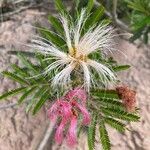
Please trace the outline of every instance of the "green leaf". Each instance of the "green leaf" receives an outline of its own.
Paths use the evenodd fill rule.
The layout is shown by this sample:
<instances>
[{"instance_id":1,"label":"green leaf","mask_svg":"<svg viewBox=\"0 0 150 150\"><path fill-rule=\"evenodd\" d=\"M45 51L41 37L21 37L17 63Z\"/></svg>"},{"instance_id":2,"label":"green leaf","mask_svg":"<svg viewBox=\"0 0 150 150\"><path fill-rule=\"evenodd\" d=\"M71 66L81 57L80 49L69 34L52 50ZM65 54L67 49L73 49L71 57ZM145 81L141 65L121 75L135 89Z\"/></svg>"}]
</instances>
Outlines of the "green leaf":
<instances>
[{"instance_id":1,"label":"green leaf","mask_svg":"<svg viewBox=\"0 0 150 150\"><path fill-rule=\"evenodd\" d=\"M43 54L39 53L37 53L36 56L36 58L40 65L39 67L43 70L43 68L46 68L49 64L48 65L46 61L42 61L46 58Z\"/></svg>"},{"instance_id":2,"label":"green leaf","mask_svg":"<svg viewBox=\"0 0 150 150\"><path fill-rule=\"evenodd\" d=\"M35 106L33 110L33 115L35 115L40 109L48 99L50 95L49 90L50 89L46 90L46 91L41 97L41 98Z\"/></svg>"},{"instance_id":3,"label":"green leaf","mask_svg":"<svg viewBox=\"0 0 150 150\"><path fill-rule=\"evenodd\" d=\"M66 11L66 7L63 5L62 0L55 0L54 3L55 1L55 6L59 13L63 14L64 16L64 14L67 15L68 15L68 12Z\"/></svg>"},{"instance_id":4,"label":"green leaf","mask_svg":"<svg viewBox=\"0 0 150 150\"><path fill-rule=\"evenodd\" d=\"M109 25L112 21L109 19L104 19L100 22L104 25Z\"/></svg>"},{"instance_id":5,"label":"green leaf","mask_svg":"<svg viewBox=\"0 0 150 150\"><path fill-rule=\"evenodd\" d=\"M134 15L133 18L133 26L132 24L133 31L137 31L141 29L143 29L143 31L145 27L149 25L150 25L150 17L148 16L149 17L136 15L137 18L136 19ZM138 16L140 17L137 17Z\"/></svg>"},{"instance_id":6,"label":"green leaf","mask_svg":"<svg viewBox=\"0 0 150 150\"><path fill-rule=\"evenodd\" d=\"M18 104L20 104L33 92L36 88L34 85L33 87L26 91L24 93L20 98L18 101Z\"/></svg>"},{"instance_id":7,"label":"green leaf","mask_svg":"<svg viewBox=\"0 0 150 150\"><path fill-rule=\"evenodd\" d=\"M132 42L136 40L141 37L142 33L143 33L143 29L145 28L141 27L143 28L138 29L134 34L129 40Z\"/></svg>"},{"instance_id":8,"label":"green leaf","mask_svg":"<svg viewBox=\"0 0 150 150\"><path fill-rule=\"evenodd\" d=\"M143 30L139 31L138 31L135 33L134 34L129 40L130 42L134 42L136 40L141 37Z\"/></svg>"},{"instance_id":9,"label":"green leaf","mask_svg":"<svg viewBox=\"0 0 150 150\"><path fill-rule=\"evenodd\" d=\"M75 8L76 13L78 13L78 9L80 2L80 0L74 0Z\"/></svg>"},{"instance_id":10,"label":"green leaf","mask_svg":"<svg viewBox=\"0 0 150 150\"><path fill-rule=\"evenodd\" d=\"M44 86L40 87L39 88L35 93L34 95L29 102L26 108L26 113L28 113L31 109L34 104L36 104L36 102L40 97L41 99L41 95L46 91L48 87L46 86L42 87Z\"/></svg>"},{"instance_id":11,"label":"green leaf","mask_svg":"<svg viewBox=\"0 0 150 150\"><path fill-rule=\"evenodd\" d=\"M91 91L93 93L91 94L100 98L108 98L115 99L119 99L118 93L114 90L105 90L99 89L95 89Z\"/></svg>"},{"instance_id":12,"label":"green leaf","mask_svg":"<svg viewBox=\"0 0 150 150\"><path fill-rule=\"evenodd\" d=\"M107 117L105 118L104 119L105 123L106 123L111 126L111 127L116 129L116 130L120 132L124 132L125 130L125 125L122 123L112 118L108 117Z\"/></svg>"},{"instance_id":13,"label":"green leaf","mask_svg":"<svg viewBox=\"0 0 150 150\"><path fill-rule=\"evenodd\" d=\"M11 64L11 67L14 69L15 73L21 77L27 78L25 77L30 77L30 75L24 68L20 68L19 66L15 64Z\"/></svg>"},{"instance_id":14,"label":"green leaf","mask_svg":"<svg viewBox=\"0 0 150 150\"><path fill-rule=\"evenodd\" d=\"M5 99L12 96L17 95L17 94L22 92L27 89L25 88L27 87L21 87L16 89L3 93L5 94L0 95L0 100Z\"/></svg>"},{"instance_id":15,"label":"green leaf","mask_svg":"<svg viewBox=\"0 0 150 150\"><path fill-rule=\"evenodd\" d=\"M119 66L115 66L111 68L116 72L126 70L130 68L130 65L121 65Z\"/></svg>"},{"instance_id":16,"label":"green leaf","mask_svg":"<svg viewBox=\"0 0 150 150\"><path fill-rule=\"evenodd\" d=\"M85 24L85 27L84 27L86 30L93 26L95 24L100 20L104 13L104 8L102 5L98 7L87 20Z\"/></svg>"},{"instance_id":17,"label":"green leaf","mask_svg":"<svg viewBox=\"0 0 150 150\"><path fill-rule=\"evenodd\" d=\"M2 74L7 77L21 84L28 84L28 82L15 74L10 72L4 71L3 70Z\"/></svg>"},{"instance_id":18,"label":"green leaf","mask_svg":"<svg viewBox=\"0 0 150 150\"><path fill-rule=\"evenodd\" d=\"M59 47L61 47L67 44L65 42L60 36L57 35L45 28L40 27L39 30L39 31L43 38L45 38L51 42Z\"/></svg>"},{"instance_id":19,"label":"green leaf","mask_svg":"<svg viewBox=\"0 0 150 150\"><path fill-rule=\"evenodd\" d=\"M103 149L104 150L110 150L111 149L110 142L107 130L106 129L105 125L103 121L100 122L99 130L100 134L100 138Z\"/></svg>"},{"instance_id":20,"label":"green leaf","mask_svg":"<svg viewBox=\"0 0 150 150\"><path fill-rule=\"evenodd\" d=\"M100 104L100 106L104 106L108 108L113 108L121 110L124 110L124 105L119 101L115 99L107 98L94 98L94 100L98 101Z\"/></svg>"},{"instance_id":21,"label":"green leaf","mask_svg":"<svg viewBox=\"0 0 150 150\"><path fill-rule=\"evenodd\" d=\"M63 34L63 32L64 30L61 23L60 22L57 18L51 15L49 15L48 18L49 21L52 25L56 31L57 32L60 34L60 32L62 36Z\"/></svg>"},{"instance_id":22,"label":"green leaf","mask_svg":"<svg viewBox=\"0 0 150 150\"><path fill-rule=\"evenodd\" d=\"M27 67L21 68L15 64L11 64L11 65L14 70L14 74L15 74L24 79L26 79L26 80L30 85L38 83L37 82L35 79L36 78L32 78L32 74L31 76L29 72L30 72L30 69L26 68Z\"/></svg>"},{"instance_id":23,"label":"green leaf","mask_svg":"<svg viewBox=\"0 0 150 150\"><path fill-rule=\"evenodd\" d=\"M101 107L101 110L106 116L110 116L123 120L136 122L139 121L140 118L138 118L140 117L134 114L128 113L125 111L112 108L107 108Z\"/></svg>"},{"instance_id":24,"label":"green leaf","mask_svg":"<svg viewBox=\"0 0 150 150\"><path fill-rule=\"evenodd\" d=\"M96 130L96 125L97 121L96 123L97 119L97 115L94 114L92 117L91 125L88 127L88 146L89 150L93 150L94 148L95 138L96 134L95 136Z\"/></svg>"},{"instance_id":25,"label":"green leaf","mask_svg":"<svg viewBox=\"0 0 150 150\"><path fill-rule=\"evenodd\" d=\"M141 13L148 16L150 15L149 9L150 7L149 3L149 0L145 0L141 1L142 0L136 0L132 1L126 0L127 3L128 1L128 6L134 10L135 12L135 10L139 12L143 12Z\"/></svg>"},{"instance_id":26,"label":"green leaf","mask_svg":"<svg viewBox=\"0 0 150 150\"><path fill-rule=\"evenodd\" d=\"M147 44L148 42L148 33L144 33L143 38L144 43Z\"/></svg>"},{"instance_id":27,"label":"green leaf","mask_svg":"<svg viewBox=\"0 0 150 150\"><path fill-rule=\"evenodd\" d=\"M143 35L143 40L146 45L148 42L149 37L150 27L147 27L144 32Z\"/></svg>"},{"instance_id":28,"label":"green leaf","mask_svg":"<svg viewBox=\"0 0 150 150\"><path fill-rule=\"evenodd\" d=\"M33 58L35 55L35 53L34 52L20 51L8 51L7 53L12 55L16 55L21 54L21 55Z\"/></svg>"},{"instance_id":29,"label":"green leaf","mask_svg":"<svg viewBox=\"0 0 150 150\"><path fill-rule=\"evenodd\" d=\"M28 59L23 56L24 55L19 54L18 56L20 60L21 60L23 65L28 68L32 71L37 74L39 73L34 66L35 65L31 63Z\"/></svg>"},{"instance_id":30,"label":"green leaf","mask_svg":"<svg viewBox=\"0 0 150 150\"><path fill-rule=\"evenodd\" d=\"M79 0L76 0L76 5L75 4L76 8L75 6L76 9L74 10L77 10L77 17L79 15L82 9L86 7L86 9L89 1L90 0L81 0L83 1ZM89 5L89 7L90 7L90 6ZM74 0L74 1L75 1L75 0Z\"/></svg>"},{"instance_id":31,"label":"green leaf","mask_svg":"<svg viewBox=\"0 0 150 150\"><path fill-rule=\"evenodd\" d=\"M94 0L89 0L87 6L86 11L87 9L87 14L89 14L92 9L94 4Z\"/></svg>"}]
</instances>

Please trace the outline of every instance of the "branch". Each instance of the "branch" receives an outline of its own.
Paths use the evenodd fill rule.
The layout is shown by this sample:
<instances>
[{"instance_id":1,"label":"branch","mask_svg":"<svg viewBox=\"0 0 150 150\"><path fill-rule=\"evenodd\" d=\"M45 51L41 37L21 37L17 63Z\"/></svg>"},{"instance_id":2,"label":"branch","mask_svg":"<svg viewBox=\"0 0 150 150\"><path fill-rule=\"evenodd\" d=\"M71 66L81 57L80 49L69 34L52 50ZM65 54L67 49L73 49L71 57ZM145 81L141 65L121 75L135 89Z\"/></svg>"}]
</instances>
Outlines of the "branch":
<instances>
[{"instance_id":1,"label":"branch","mask_svg":"<svg viewBox=\"0 0 150 150\"><path fill-rule=\"evenodd\" d=\"M105 14L113 20L115 24L121 28L122 29L130 33L131 33L131 31L127 25L123 22L117 18L113 18L112 14L106 10L105 9ZM100 3L95 0L94 2L96 6L97 4L97 6L102 5ZM115 20L114 21L114 19L115 19Z\"/></svg>"},{"instance_id":2,"label":"branch","mask_svg":"<svg viewBox=\"0 0 150 150\"><path fill-rule=\"evenodd\" d=\"M117 18L117 0L113 0L113 7L112 16L114 20L115 22Z\"/></svg>"},{"instance_id":3,"label":"branch","mask_svg":"<svg viewBox=\"0 0 150 150\"><path fill-rule=\"evenodd\" d=\"M1 21L5 21L11 17L12 16L26 10L32 8L36 8L41 6L43 4L41 3L37 4L39 5L35 5L35 3L33 3L27 6L23 6L19 8L18 9L11 12L9 12L4 14L3 15L1 11L1 19L2 17Z\"/></svg>"},{"instance_id":4,"label":"branch","mask_svg":"<svg viewBox=\"0 0 150 150\"><path fill-rule=\"evenodd\" d=\"M14 4L18 4L24 2L28 2L28 0L17 0L12 3Z\"/></svg>"},{"instance_id":5,"label":"branch","mask_svg":"<svg viewBox=\"0 0 150 150\"><path fill-rule=\"evenodd\" d=\"M3 17L7 17L6 18L18 13L22 12L23 11L32 7L34 6L32 5L28 5L30 6L25 6L20 8L15 11L4 14Z\"/></svg>"},{"instance_id":6,"label":"branch","mask_svg":"<svg viewBox=\"0 0 150 150\"><path fill-rule=\"evenodd\" d=\"M49 124L45 132L45 134L42 141L40 143L37 149L38 150L44 150L48 143L50 141L52 142L51 136L52 138L53 136L53 130L55 129L56 123L49 123ZM51 140L50 140L50 139L51 139Z\"/></svg>"}]
</instances>

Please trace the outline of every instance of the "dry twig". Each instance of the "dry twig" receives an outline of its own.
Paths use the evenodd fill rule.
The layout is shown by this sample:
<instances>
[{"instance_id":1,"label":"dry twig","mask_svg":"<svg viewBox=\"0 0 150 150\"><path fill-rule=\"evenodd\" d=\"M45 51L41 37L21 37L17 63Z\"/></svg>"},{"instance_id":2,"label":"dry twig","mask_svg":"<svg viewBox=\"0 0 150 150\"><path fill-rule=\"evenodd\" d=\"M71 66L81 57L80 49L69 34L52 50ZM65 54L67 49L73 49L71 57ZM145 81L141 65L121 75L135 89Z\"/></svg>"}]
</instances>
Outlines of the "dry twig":
<instances>
[{"instance_id":1,"label":"dry twig","mask_svg":"<svg viewBox=\"0 0 150 150\"><path fill-rule=\"evenodd\" d=\"M24 6L12 12L10 12L3 14L3 17L6 18L11 17L13 15L21 12L34 6L32 4L28 6Z\"/></svg>"}]
</instances>

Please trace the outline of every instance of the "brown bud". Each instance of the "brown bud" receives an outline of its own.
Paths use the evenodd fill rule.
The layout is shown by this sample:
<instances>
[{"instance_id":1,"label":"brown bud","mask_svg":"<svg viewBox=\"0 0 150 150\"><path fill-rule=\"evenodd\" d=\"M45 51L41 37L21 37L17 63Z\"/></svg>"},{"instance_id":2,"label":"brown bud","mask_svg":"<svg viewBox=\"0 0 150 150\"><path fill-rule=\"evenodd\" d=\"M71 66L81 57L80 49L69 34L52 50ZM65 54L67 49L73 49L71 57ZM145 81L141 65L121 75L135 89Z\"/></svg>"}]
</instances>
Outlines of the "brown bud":
<instances>
[{"instance_id":1,"label":"brown bud","mask_svg":"<svg viewBox=\"0 0 150 150\"><path fill-rule=\"evenodd\" d=\"M122 100L125 107L128 112L132 112L135 111L136 99L136 92L135 91L130 89L129 87L125 86L118 86L120 87L116 87L116 92L117 90L120 99Z\"/></svg>"}]
</instances>

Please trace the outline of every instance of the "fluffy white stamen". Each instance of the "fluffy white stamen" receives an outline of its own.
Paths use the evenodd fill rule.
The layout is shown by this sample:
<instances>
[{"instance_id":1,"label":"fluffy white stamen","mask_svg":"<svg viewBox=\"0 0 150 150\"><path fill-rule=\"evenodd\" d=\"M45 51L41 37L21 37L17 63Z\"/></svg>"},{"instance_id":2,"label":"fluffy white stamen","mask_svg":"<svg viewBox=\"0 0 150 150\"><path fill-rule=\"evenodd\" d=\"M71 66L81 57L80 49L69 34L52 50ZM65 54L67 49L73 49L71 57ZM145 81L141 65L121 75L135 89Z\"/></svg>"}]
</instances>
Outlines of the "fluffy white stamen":
<instances>
[{"instance_id":1,"label":"fluffy white stamen","mask_svg":"<svg viewBox=\"0 0 150 150\"><path fill-rule=\"evenodd\" d=\"M91 81L90 72L86 63L84 62L81 63L81 64L83 68L84 76L84 84L88 91L90 89Z\"/></svg>"},{"instance_id":2,"label":"fluffy white stamen","mask_svg":"<svg viewBox=\"0 0 150 150\"><path fill-rule=\"evenodd\" d=\"M64 86L68 85L69 82L70 84L70 76L74 69L82 69L77 71L82 72L83 72L83 76L79 77L80 78L84 78L80 80L84 82L84 87L88 90L90 89L91 85L95 86L94 83L97 84L94 80L94 75L92 71L94 70L99 76L100 81L105 85L106 85L111 81L115 82L116 78L113 72L107 67L105 65L98 62L94 60L88 59L88 55L98 50L103 51L101 52L106 53L106 50L111 51L115 48L113 48L114 44L113 39L114 35L114 31L112 27L102 24L101 24L96 27L95 26L91 27L83 37L81 37L82 28L83 28L86 19L86 11L85 9L81 11L81 14L75 27L74 28L70 27L70 26L67 19L63 16L61 16L61 21L64 29L67 47L68 47L68 54L62 51L56 46L52 43L45 40L38 38L40 39L33 40L33 42L32 47L41 51L42 53L50 55L50 58L46 58L46 60L53 60L53 62L46 67L44 73L48 73L54 70L58 72L54 78L52 80L52 85L55 86L59 85Z\"/></svg>"},{"instance_id":3,"label":"fluffy white stamen","mask_svg":"<svg viewBox=\"0 0 150 150\"><path fill-rule=\"evenodd\" d=\"M38 40L32 40L33 44L32 43L32 47L46 54L48 54L55 57L64 59L68 57L67 54L59 50L55 47L42 41Z\"/></svg>"},{"instance_id":4,"label":"fluffy white stamen","mask_svg":"<svg viewBox=\"0 0 150 150\"><path fill-rule=\"evenodd\" d=\"M85 18L85 14L86 10L84 10L86 9L82 10L81 14L76 27L75 26L74 37L74 43L75 47L77 47L79 42L81 29L82 27L82 25L84 21L83 19Z\"/></svg>"},{"instance_id":5,"label":"fluffy white stamen","mask_svg":"<svg viewBox=\"0 0 150 150\"><path fill-rule=\"evenodd\" d=\"M111 50L113 47L111 46L115 43L113 43L113 37L112 39L113 33L114 31L112 27L107 27L109 26L105 25L100 24L99 26L94 29L93 28L82 37L80 41L78 46L80 47L78 48L83 47L82 49L82 53L86 54L87 55L99 49L102 50L106 49L106 47Z\"/></svg>"},{"instance_id":6,"label":"fluffy white stamen","mask_svg":"<svg viewBox=\"0 0 150 150\"><path fill-rule=\"evenodd\" d=\"M71 64L68 65L60 72L55 76L52 83L54 86L59 85L61 85L66 86L68 82L69 84L70 80L70 75L73 70L75 66Z\"/></svg>"},{"instance_id":7,"label":"fluffy white stamen","mask_svg":"<svg viewBox=\"0 0 150 150\"><path fill-rule=\"evenodd\" d=\"M69 29L68 20L64 17L62 16L60 20L61 20L65 33L67 46L68 46L68 49L72 49L71 36L71 31Z\"/></svg>"},{"instance_id":8,"label":"fluffy white stamen","mask_svg":"<svg viewBox=\"0 0 150 150\"><path fill-rule=\"evenodd\" d=\"M116 77L115 76L114 74L108 67L104 66L104 65L92 60L88 60L87 64L94 68L99 75L103 77L102 80L103 78L102 82L105 83L109 82L108 81L108 77L110 81L114 81Z\"/></svg>"}]
</instances>

